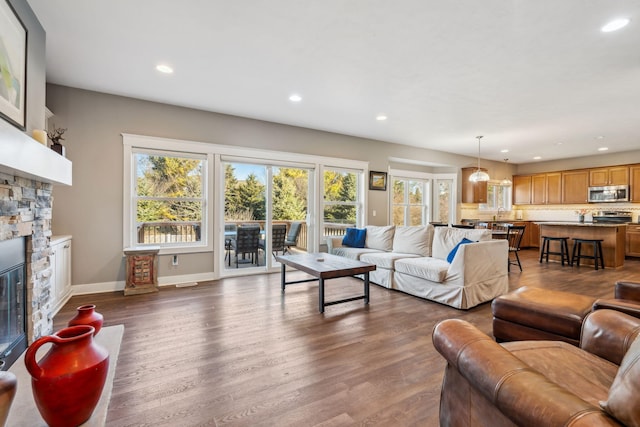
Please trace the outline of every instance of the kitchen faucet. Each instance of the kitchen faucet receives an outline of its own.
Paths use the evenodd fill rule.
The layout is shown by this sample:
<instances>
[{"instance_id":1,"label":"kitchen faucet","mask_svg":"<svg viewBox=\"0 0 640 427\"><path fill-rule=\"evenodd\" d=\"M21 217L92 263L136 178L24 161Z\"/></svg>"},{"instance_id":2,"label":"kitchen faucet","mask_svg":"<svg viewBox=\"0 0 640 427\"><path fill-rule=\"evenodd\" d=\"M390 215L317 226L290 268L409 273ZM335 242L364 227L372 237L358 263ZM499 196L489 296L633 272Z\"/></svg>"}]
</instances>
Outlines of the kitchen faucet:
<instances>
[{"instance_id":1,"label":"kitchen faucet","mask_svg":"<svg viewBox=\"0 0 640 427\"><path fill-rule=\"evenodd\" d=\"M505 211L505 208L501 207L499 207L497 212L497 216L498 220L500 220L502 215Z\"/></svg>"}]
</instances>

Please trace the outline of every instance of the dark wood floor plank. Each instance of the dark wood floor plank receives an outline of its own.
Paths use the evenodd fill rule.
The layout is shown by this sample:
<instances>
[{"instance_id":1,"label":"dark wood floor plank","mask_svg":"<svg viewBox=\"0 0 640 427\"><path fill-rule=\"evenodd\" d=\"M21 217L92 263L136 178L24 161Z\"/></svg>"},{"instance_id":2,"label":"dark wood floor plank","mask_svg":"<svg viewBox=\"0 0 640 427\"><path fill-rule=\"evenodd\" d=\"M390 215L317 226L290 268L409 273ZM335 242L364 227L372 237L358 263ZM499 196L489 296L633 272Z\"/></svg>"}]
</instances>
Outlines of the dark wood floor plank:
<instances>
[{"instance_id":1,"label":"dark wood floor plank","mask_svg":"<svg viewBox=\"0 0 640 427\"><path fill-rule=\"evenodd\" d=\"M327 426L363 425L382 426L437 425L440 389L445 363L432 346L431 335L434 325L442 319L457 318L469 321L491 335L490 303L463 311L372 285L370 306L357 301L327 307L323 315L317 311L317 282L289 286L283 296L280 291L280 274L275 274L230 278L186 288L162 288L159 293L124 297L121 292L73 297L53 320L57 330L75 315L76 306L93 303L104 316L106 325L125 324L125 331L107 421L108 426ZM561 267L559 263L538 263L537 250L527 250L522 252L523 270L510 273L510 290L526 285L579 293L596 297L612 297L615 280L640 280L640 260L627 260L624 268L599 270L587 267ZM362 293L362 282L351 277L326 281L326 300L340 299ZM291 281L308 277L299 271L287 275Z\"/></svg>"}]
</instances>

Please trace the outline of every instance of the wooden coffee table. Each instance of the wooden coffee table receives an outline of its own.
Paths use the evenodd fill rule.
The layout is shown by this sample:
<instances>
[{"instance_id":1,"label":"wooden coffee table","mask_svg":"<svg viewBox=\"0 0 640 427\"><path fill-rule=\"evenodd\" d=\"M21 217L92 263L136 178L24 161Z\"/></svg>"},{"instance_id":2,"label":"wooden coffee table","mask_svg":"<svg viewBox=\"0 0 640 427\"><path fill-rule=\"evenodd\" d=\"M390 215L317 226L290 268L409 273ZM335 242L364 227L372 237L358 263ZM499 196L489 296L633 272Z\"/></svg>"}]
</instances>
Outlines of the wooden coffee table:
<instances>
[{"instance_id":1,"label":"wooden coffee table","mask_svg":"<svg viewBox=\"0 0 640 427\"><path fill-rule=\"evenodd\" d=\"M284 293L286 285L315 281L319 281L319 310L322 314L326 306L362 299L363 299L366 306L369 302L369 272L376 269L375 264L368 264L363 262L325 253L309 253L305 254L287 255L276 256L276 260L281 263L281 285L282 293ZM358 275L359 274L364 274L364 295L329 302L325 302L324 295L324 280L328 279ZM288 266L303 271L313 276L313 279L309 279L286 282L286 267Z\"/></svg>"}]
</instances>

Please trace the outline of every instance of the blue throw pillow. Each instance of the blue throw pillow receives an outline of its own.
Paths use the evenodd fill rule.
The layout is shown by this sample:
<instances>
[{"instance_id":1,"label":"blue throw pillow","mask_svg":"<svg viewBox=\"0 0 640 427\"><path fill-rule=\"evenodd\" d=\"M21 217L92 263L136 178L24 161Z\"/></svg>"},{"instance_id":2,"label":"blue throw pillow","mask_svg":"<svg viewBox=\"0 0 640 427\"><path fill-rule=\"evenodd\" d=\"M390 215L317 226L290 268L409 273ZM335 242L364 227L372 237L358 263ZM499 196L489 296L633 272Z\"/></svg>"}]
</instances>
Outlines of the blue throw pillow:
<instances>
[{"instance_id":1,"label":"blue throw pillow","mask_svg":"<svg viewBox=\"0 0 640 427\"><path fill-rule=\"evenodd\" d=\"M345 246L360 248L364 248L366 236L366 229L346 228L346 233L343 239L342 244Z\"/></svg>"},{"instance_id":2,"label":"blue throw pillow","mask_svg":"<svg viewBox=\"0 0 640 427\"><path fill-rule=\"evenodd\" d=\"M459 247L464 244L473 243L473 241L466 238L463 238L451 251L447 257L447 262L450 263L452 262L457 252Z\"/></svg>"}]
</instances>

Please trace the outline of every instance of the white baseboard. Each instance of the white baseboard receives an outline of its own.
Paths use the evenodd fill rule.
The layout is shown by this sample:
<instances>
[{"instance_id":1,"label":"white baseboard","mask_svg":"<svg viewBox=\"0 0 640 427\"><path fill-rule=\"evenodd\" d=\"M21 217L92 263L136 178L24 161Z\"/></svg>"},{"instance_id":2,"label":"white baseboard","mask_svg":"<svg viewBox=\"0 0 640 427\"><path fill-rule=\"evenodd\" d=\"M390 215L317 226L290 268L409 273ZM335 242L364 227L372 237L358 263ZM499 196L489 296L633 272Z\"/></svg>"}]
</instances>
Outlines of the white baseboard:
<instances>
[{"instance_id":1,"label":"white baseboard","mask_svg":"<svg viewBox=\"0 0 640 427\"><path fill-rule=\"evenodd\" d=\"M107 282L87 284L72 285L72 296L111 292L123 291L125 287L125 281L116 281L112 282ZM217 278L213 272L202 273L172 276L158 277L158 286L172 286L183 283L209 281Z\"/></svg>"}]
</instances>

